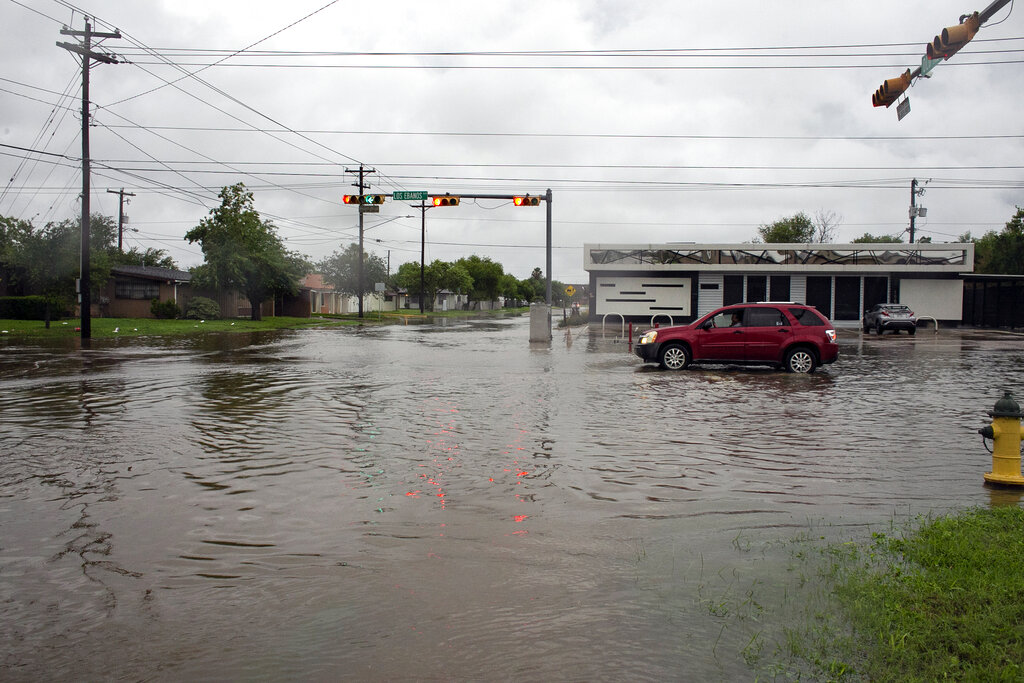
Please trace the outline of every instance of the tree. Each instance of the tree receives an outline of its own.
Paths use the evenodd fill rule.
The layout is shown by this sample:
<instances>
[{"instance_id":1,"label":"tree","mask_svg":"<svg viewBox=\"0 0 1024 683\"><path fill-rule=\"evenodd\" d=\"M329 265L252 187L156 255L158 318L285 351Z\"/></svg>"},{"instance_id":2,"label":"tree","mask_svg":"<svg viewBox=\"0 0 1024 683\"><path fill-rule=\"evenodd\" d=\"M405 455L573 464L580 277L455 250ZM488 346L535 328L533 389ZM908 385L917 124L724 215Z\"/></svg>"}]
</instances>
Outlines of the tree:
<instances>
[{"instance_id":1,"label":"tree","mask_svg":"<svg viewBox=\"0 0 1024 683\"><path fill-rule=\"evenodd\" d=\"M884 235L880 235L876 236L866 232L862 236L852 240L852 243L899 243L902 241L898 236Z\"/></svg>"},{"instance_id":2,"label":"tree","mask_svg":"<svg viewBox=\"0 0 1024 683\"><path fill-rule=\"evenodd\" d=\"M500 288L501 277L504 273L502 265L493 261L488 257L480 257L475 254L467 258L459 259L456 263L462 265L472 278L473 284L468 298L475 301L493 301L497 299Z\"/></svg>"},{"instance_id":3,"label":"tree","mask_svg":"<svg viewBox=\"0 0 1024 683\"><path fill-rule=\"evenodd\" d=\"M823 209L819 209L815 214L814 223L814 230L813 242L826 243L833 241L839 226L842 222L842 217L833 211Z\"/></svg>"},{"instance_id":4,"label":"tree","mask_svg":"<svg viewBox=\"0 0 1024 683\"><path fill-rule=\"evenodd\" d=\"M81 239L80 221L65 220L59 223L50 223L43 229L34 231L23 240L17 262L19 274L27 292L43 296L45 300L45 321L48 329L53 312L70 309L76 296L75 282L81 271L80 245ZM93 278L93 284L99 279Z\"/></svg>"},{"instance_id":5,"label":"tree","mask_svg":"<svg viewBox=\"0 0 1024 683\"><path fill-rule=\"evenodd\" d=\"M433 263L444 263L446 267L442 268L438 274L438 278L440 289L445 289L454 293L461 294L468 293L472 288L474 284L473 279L469 273L463 265L459 263L449 263L436 261Z\"/></svg>"},{"instance_id":6,"label":"tree","mask_svg":"<svg viewBox=\"0 0 1024 683\"><path fill-rule=\"evenodd\" d=\"M184 236L191 243L199 242L204 255L204 264L193 270L193 281L200 286L240 290L250 302L252 320L261 320L261 303L269 297L278 294L293 294L297 291L299 278L304 274L301 267L302 257L286 250L272 223L263 221L255 210L253 196L242 183L225 187L220 191L221 205L211 210L210 215Z\"/></svg>"},{"instance_id":7,"label":"tree","mask_svg":"<svg viewBox=\"0 0 1024 683\"><path fill-rule=\"evenodd\" d=\"M359 257L359 247L357 243L351 243L341 252L336 251L316 265L316 269L323 274L325 282L331 285L339 292L349 295L357 295L360 290L358 273ZM382 258L369 252L364 251L362 292L372 292L374 283L387 281L387 266Z\"/></svg>"},{"instance_id":8,"label":"tree","mask_svg":"<svg viewBox=\"0 0 1024 683\"><path fill-rule=\"evenodd\" d=\"M401 265L391 279L392 286L399 289L404 289L411 295L420 296L420 264L417 262L408 262Z\"/></svg>"},{"instance_id":9,"label":"tree","mask_svg":"<svg viewBox=\"0 0 1024 683\"><path fill-rule=\"evenodd\" d=\"M137 247L132 247L129 251L121 253L115 253L112 257L115 263L126 265L132 265L156 267L177 270L178 267L173 259L163 249L148 248L141 252Z\"/></svg>"},{"instance_id":10,"label":"tree","mask_svg":"<svg viewBox=\"0 0 1024 683\"><path fill-rule=\"evenodd\" d=\"M767 243L810 243L815 235L815 226L804 212L800 212L791 217L781 219L769 225L763 225L758 228L760 239Z\"/></svg>"},{"instance_id":11,"label":"tree","mask_svg":"<svg viewBox=\"0 0 1024 683\"><path fill-rule=\"evenodd\" d=\"M1024 274L1024 208L1017 207L1017 212L1006 224L1001 232L990 231L980 238L972 240L975 244L975 272L997 274ZM970 238L970 232L960 238Z\"/></svg>"},{"instance_id":12,"label":"tree","mask_svg":"<svg viewBox=\"0 0 1024 683\"><path fill-rule=\"evenodd\" d=\"M34 232L32 222L5 216L0 216L0 284L8 288L18 283L19 255L26 241Z\"/></svg>"},{"instance_id":13,"label":"tree","mask_svg":"<svg viewBox=\"0 0 1024 683\"><path fill-rule=\"evenodd\" d=\"M520 294L522 294L519 280L514 277L511 273L506 273L502 275L499 285L499 293L507 300L528 300Z\"/></svg>"}]
</instances>

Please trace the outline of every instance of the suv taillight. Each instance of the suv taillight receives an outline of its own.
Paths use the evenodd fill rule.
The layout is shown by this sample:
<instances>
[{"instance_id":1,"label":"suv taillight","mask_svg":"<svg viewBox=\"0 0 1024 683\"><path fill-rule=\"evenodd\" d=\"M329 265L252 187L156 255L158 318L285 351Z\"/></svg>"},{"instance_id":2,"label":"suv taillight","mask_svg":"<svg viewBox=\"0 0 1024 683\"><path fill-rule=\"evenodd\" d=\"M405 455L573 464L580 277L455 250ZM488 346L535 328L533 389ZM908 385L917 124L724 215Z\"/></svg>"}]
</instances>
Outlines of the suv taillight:
<instances>
[{"instance_id":1,"label":"suv taillight","mask_svg":"<svg viewBox=\"0 0 1024 683\"><path fill-rule=\"evenodd\" d=\"M836 339L837 337L836 333L834 329L826 329L825 334L828 342L832 343L836 343Z\"/></svg>"}]
</instances>

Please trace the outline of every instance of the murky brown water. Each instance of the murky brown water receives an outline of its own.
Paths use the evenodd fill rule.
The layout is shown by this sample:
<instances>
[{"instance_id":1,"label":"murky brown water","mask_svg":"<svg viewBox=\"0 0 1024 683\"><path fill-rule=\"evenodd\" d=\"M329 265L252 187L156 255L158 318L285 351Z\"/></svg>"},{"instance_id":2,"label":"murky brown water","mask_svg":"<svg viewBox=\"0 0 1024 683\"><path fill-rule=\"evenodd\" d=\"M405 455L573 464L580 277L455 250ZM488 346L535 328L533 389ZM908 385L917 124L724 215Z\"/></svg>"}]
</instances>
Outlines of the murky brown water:
<instances>
[{"instance_id":1,"label":"murky brown water","mask_svg":"<svg viewBox=\"0 0 1024 683\"><path fill-rule=\"evenodd\" d=\"M0 340L0 593L1 678L19 680L334 680L750 680L743 652L754 632L781 627L769 606L752 624L714 608L715 601L760 583L767 590L788 571L789 557L766 549L811 528L862 530L930 511L1005 501L981 484L991 462L976 432L1003 388L1024 389L1024 345L1020 336L949 331L867 338L843 329L840 362L809 378L760 369L713 369L668 373L642 367L620 345L578 334L569 345L559 330L551 347L530 347L526 317L452 324L291 332L121 344L96 342L89 351L24 347Z\"/></svg>"}]
</instances>

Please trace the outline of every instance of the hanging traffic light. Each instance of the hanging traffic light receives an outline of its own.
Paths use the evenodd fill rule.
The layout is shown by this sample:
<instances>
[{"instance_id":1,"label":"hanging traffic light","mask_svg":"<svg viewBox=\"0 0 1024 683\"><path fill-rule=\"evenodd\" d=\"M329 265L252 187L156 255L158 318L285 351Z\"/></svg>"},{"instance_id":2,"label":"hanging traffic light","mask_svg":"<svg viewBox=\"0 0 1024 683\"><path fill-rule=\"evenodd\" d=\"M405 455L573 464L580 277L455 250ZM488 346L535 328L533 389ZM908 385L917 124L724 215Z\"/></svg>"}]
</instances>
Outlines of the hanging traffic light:
<instances>
[{"instance_id":1,"label":"hanging traffic light","mask_svg":"<svg viewBox=\"0 0 1024 683\"><path fill-rule=\"evenodd\" d=\"M375 194L369 194L365 195L343 195L343 204L379 205L385 202L385 195Z\"/></svg>"},{"instance_id":2,"label":"hanging traffic light","mask_svg":"<svg viewBox=\"0 0 1024 683\"><path fill-rule=\"evenodd\" d=\"M537 206L540 204L541 198L537 196L532 196L527 195L525 196L513 196L513 202L515 206Z\"/></svg>"},{"instance_id":3,"label":"hanging traffic light","mask_svg":"<svg viewBox=\"0 0 1024 683\"><path fill-rule=\"evenodd\" d=\"M929 60L943 59L947 60L963 47L974 37L980 26L980 19L977 11L970 15L961 16L961 23L955 26L944 28L940 35L936 36L932 42L926 46L926 55Z\"/></svg>"},{"instance_id":4,"label":"hanging traffic light","mask_svg":"<svg viewBox=\"0 0 1024 683\"><path fill-rule=\"evenodd\" d=\"M432 199L433 206L437 207L442 206L455 206L459 205L460 197L451 195L446 193L444 196L433 196Z\"/></svg>"},{"instance_id":5,"label":"hanging traffic light","mask_svg":"<svg viewBox=\"0 0 1024 683\"><path fill-rule=\"evenodd\" d=\"M909 88L911 80L911 71L908 69L905 73L896 78L886 80L872 96L872 103L874 107L883 106L888 107L899 98L900 95Z\"/></svg>"}]
</instances>

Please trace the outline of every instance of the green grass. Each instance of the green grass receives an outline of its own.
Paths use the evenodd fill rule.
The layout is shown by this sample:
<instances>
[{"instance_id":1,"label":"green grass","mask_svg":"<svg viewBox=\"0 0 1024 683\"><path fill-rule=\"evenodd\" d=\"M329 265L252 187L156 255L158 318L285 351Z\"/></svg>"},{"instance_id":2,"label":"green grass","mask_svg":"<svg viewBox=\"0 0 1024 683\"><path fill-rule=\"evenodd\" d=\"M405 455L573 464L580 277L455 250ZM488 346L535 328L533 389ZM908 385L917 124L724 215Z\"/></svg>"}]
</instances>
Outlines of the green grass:
<instances>
[{"instance_id":1,"label":"green grass","mask_svg":"<svg viewBox=\"0 0 1024 683\"><path fill-rule=\"evenodd\" d=\"M1020 507L973 508L954 515L919 518L901 530L894 526L864 542L821 542L822 536L798 538L785 599L776 614L785 621L773 630L774 649L760 644L745 653L759 680L892 681L1024 681L1024 511Z\"/></svg>"},{"instance_id":2,"label":"green grass","mask_svg":"<svg viewBox=\"0 0 1024 683\"><path fill-rule=\"evenodd\" d=\"M468 311L454 311L430 313L421 316L418 311L378 312L364 311L364 319L359 319L357 315L327 315L302 318L281 316L267 317L260 321L252 321L247 319L197 320L172 320L145 318L91 318L91 335L93 339L157 336L189 335L213 332L244 332L315 327L326 327L400 322L410 319L420 319L432 317L467 317L505 313L521 313L524 309L504 309L492 312ZM43 321L0 319L0 338L41 339L56 339L80 337L80 319L52 320L48 330Z\"/></svg>"},{"instance_id":3,"label":"green grass","mask_svg":"<svg viewBox=\"0 0 1024 683\"><path fill-rule=\"evenodd\" d=\"M991 509L972 509L959 515L924 519L901 538L875 533L871 546L849 556L838 569L835 595L850 621L860 650L859 674L876 681L933 681L937 680L1024 681L1024 511L1016 506Z\"/></svg>"},{"instance_id":4,"label":"green grass","mask_svg":"<svg viewBox=\"0 0 1024 683\"><path fill-rule=\"evenodd\" d=\"M357 323L340 320L323 320L315 318L266 317L261 321L253 321L246 319L222 320L168 320L144 318L92 318L91 323L91 335L93 339L151 336L165 336L199 334L213 332L241 332L323 326L335 326ZM52 321L48 330L43 321L0 320L0 336L10 338L45 339L71 338L80 336L79 319Z\"/></svg>"}]
</instances>

